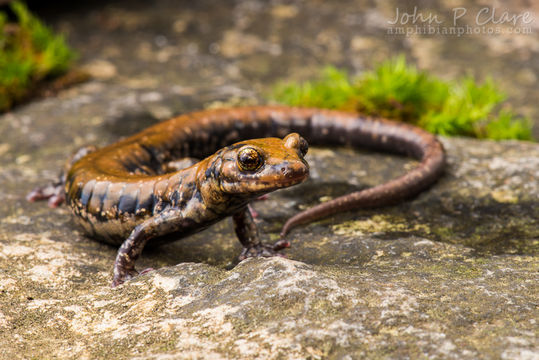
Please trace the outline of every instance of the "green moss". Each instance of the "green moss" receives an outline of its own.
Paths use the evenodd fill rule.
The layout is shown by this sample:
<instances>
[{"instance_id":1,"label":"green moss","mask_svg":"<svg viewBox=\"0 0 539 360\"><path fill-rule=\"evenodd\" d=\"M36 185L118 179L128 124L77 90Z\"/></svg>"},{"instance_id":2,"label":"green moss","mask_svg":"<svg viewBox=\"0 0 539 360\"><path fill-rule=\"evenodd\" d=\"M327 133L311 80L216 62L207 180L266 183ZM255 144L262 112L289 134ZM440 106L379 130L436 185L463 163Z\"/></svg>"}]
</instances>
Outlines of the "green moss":
<instances>
[{"instance_id":1,"label":"green moss","mask_svg":"<svg viewBox=\"0 0 539 360\"><path fill-rule=\"evenodd\" d=\"M356 94L356 89L350 82L346 72L330 66L323 69L320 79L300 84L289 84L281 83L276 86L275 93L278 101L294 106L309 106L336 109L346 108Z\"/></svg>"},{"instance_id":2,"label":"green moss","mask_svg":"<svg viewBox=\"0 0 539 360\"><path fill-rule=\"evenodd\" d=\"M495 87L491 79L487 79L483 84L477 85L472 78L465 78L459 82L453 85L444 100L440 109L429 109L425 116L421 117L420 122L423 127L432 132L444 135L457 135L476 136L480 135L477 131L477 124L484 119L488 119L493 109L499 102L504 100L504 97Z\"/></svg>"},{"instance_id":3,"label":"green moss","mask_svg":"<svg viewBox=\"0 0 539 360\"><path fill-rule=\"evenodd\" d=\"M7 17L5 13L0 13L0 112L8 109L15 103L28 96L34 86L40 81L60 75L68 69L75 57L74 51L70 50L62 36L54 34L51 30L32 14L28 10L22 2L15 1L11 3L11 9L17 18L17 22L13 24L7 22Z\"/></svg>"},{"instance_id":4,"label":"green moss","mask_svg":"<svg viewBox=\"0 0 539 360\"><path fill-rule=\"evenodd\" d=\"M487 138L497 140L510 138L511 139L521 139L528 140L532 139L532 134L531 130L532 124L529 118L516 118L510 109L502 109L496 118L486 124L484 128L484 137Z\"/></svg>"},{"instance_id":5,"label":"green moss","mask_svg":"<svg viewBox=\"0 0 539 360\"><path fill-rule=\"evenodd\" d=\"M399 56L391 60L384 62L372 71L366 72L356 79L350 79L345 71L330 67L324 69L319 79L303 83L278 84L273 91L273 98L279 102L295 106L309 106L347 110L356 110L367 114L391 118L416 124L436 134L452 136L470 136L479 138L532 140L530 119L517 116L508 106L498 110L506 98L505 94L501 92L490 78L479 84L469 77L452 82L444 81L413 66L407 64L404 56Z\"/></svg>"},{"instance_id":6,"label":"green moss","mask_svg":"<svg viewBox=\"0 0 539 360\"><path fill-rule=\"evenodd\" d=\"M440 111L444 100L449 96L449 85L423 72L418 71L415 67L407 65L404 56L400 56L392 60L382 63L374 71L365 73L355 82L357 89L356 108L361 111L386 117L399 119L409 122L416 122L424 114L431 110Z\"/></svg>"}]
</instances>

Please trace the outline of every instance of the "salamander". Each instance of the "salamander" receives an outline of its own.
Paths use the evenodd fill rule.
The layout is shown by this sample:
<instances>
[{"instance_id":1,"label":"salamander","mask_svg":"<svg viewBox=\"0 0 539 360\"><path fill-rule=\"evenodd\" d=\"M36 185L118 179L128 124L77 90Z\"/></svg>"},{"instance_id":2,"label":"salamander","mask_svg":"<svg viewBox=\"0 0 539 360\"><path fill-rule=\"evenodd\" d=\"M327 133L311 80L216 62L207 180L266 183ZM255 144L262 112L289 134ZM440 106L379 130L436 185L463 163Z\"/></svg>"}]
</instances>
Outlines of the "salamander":
<instances>
[{"instance_id":1,"label":"salamander","mask_svg":"<svg viewBox=\"0 0 539 360\"><path fill-rule=\"evenodd\" d=\"M65 198L77 221L88 235L111 244L121 244L115 262L112 286L116 286L137 275L135 262L148 242L156 243L176 240L202 230L229 216L233 218L236 234L244 247L239 260L255 256L272 256L290 244L284 238L293 228L336 213L357 209L384 206L414 196L434 183L442 174L446 156L441 144L434 135L414 126L342 111L280 106L252 106L248 107L206 110L185 114L152 126L139 133L100 149L86 149L71 160L62 179L53 187L35 189L28 197L30 201L48 198L50 206L56 206ZM280 240L272 246L261 243L248 203L269 192L301 183L308 177L309 167L304 158L309 144L361 147L403 154L420 160L419 165L402 176L380 185L345 195L312 207L290 218L283 226ZM189 166L174 166L176 160L188 157L203 159Z\"/></svg>"}]
</instances>

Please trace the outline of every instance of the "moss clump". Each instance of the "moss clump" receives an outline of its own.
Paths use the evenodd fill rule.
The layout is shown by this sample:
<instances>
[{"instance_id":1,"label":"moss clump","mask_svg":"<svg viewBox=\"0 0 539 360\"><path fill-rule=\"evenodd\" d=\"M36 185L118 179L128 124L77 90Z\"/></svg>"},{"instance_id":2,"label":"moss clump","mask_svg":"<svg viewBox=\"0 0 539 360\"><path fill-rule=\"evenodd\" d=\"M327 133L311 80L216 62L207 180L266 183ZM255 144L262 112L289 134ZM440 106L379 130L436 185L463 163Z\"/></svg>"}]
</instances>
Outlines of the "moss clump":
<instances>
[{"instance_id":1,"label":"moss clump","mask_svg":"<svg viewBox=\"0 0 539 360\"><path fill-rule=\"evenodd\" d=\"M451 136L469 136L478 138L531 140L531 122L526 118L518 117L507 107L498 110L506 97L495 85L491 78L478 85L470 76L454 82L444 81L407 64L404 56L399 56L391 60L384 62L372 71L366 72L356 79L350 79L345 71L330 67L325 68L319 79L303 83L278 84L274 89L273 98L279 102L295 106L311 106L335 109L360 111L367 114L391 118L416 124L434 133Z\"/></svg>"},{"instance_id":2,"label":"moss clump","mask_svg":"<svg viewBox=\"0 0 539 360\"><path fill-rule=\"evenodd\" d=\"M63 36L54 34L51 30L32 14L23 3L16 1L9 6L17 18L17 23L8 23L6 14L0 12L0 112L8 109L15 103L28 96L39 82L62 74L67 71L75 57L74 53L67 45Z\"/></svg>"},{"instance_id":3,"label":"moss clump","mask_svg":"<svg viewBox=\"0 0 539 360\"><path fill-rule=\"evenodd\" d=\"M356 87L352 85L346 72L332 67L326 67L322 72L320 79L315 80L301 84L278 84L275 90L275 99L280 102L295 106L305 106L320 107L334 109L351 109L355 106L353 101L357 91Z\"/></svg>"},{"instance_id":4,"label":"moss clump","mask_svg":"<svg viewBox=\"0 0 539 360\"><path fill-rule=\"evenodd\" d=\"M408 122L416 122L425 114L430 111L440 111L444 100L448 97L450 90L448 84L425 73L418 71L415 67L407 65L403 55L392 60L382 63L373 71L364 73L362 77L355 81L357 92L355 100L357 109L368 114L375 114Z\"/></svg>"}]
</instances>

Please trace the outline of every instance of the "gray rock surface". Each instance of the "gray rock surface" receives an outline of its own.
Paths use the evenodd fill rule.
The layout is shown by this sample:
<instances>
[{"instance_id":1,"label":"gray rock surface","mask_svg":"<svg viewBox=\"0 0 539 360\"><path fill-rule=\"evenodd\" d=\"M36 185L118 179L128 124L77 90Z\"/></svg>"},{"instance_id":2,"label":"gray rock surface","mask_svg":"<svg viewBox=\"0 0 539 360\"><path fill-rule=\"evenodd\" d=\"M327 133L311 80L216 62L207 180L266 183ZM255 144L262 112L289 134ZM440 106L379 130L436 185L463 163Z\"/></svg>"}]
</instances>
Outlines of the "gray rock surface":
<instances>
[{"instance_id":1,"label":"gray rock surface","mask_svg":"<svg viewBox=\"0 0 539 360\"><path fill-rule=\"evenodd\" d=\"M442 139L450 157L446 174L435 186L415 199L396 206L339 215L293 231L287 258L253 259L236 264L240 248L228 220L183 241L145 251L138 264L139 268L151 266L159 269L113 290L109 286L116 249L84 237L73 223L66 207L52 211L43 204L28 204L23 198L31 188L55 178L67 155L84 144L103 145L174 114L203 107L257 102L283 65L314 72L314 68L302 65L303 54L319 54L324 62L340 61L342 54L326 50L339 44L346 55L358 59L369 44L379 52L376 40L335 43L330 33L343 24L328 27L315 43L301 40L307 48L294 53L292 44L279 37L292 27L303 40L316 30L312 24L301 29L291 25L310 12L328 18L362 4L331 5L276 5L265 15L263 2L239 2L231 10L223 6L205 14L204 8L187 8L172 19L165 13L170 3L158 0L155 9L111 5L58 22L58 26L73 30L72 39L82 51L82 60L97 79L60 93L58 97L38 100L0 116L0 316L0 358L145 359L237 358L242 359L360 358L533 359L539 358L539 220L539 145L532 143ZM356 189L374 185L403 173L415 162L391 155L342 149L313 149L309 154L312 178L300 187L281 191L254 205L260 215L258 221L267 242L274 242L285 219L303 208ZM270 21L274 34L267 35L249 16ZM139 41L126 41L137 30L143 30Z\"/></svg>"},{"instance_id":2,"label":"gray rock surface","mask_svg":"<svg viewBox=\"0 0 539 360\"><path fill-rule=\"evenodd\" d=\"M294 246L287 251L288 259L257 259L235 264L240 249L228 220L186 240L146 251L139 263L139 268L150 266L161 268L117 289L110 289L111 269L116 249L85 238L74 225L66 207L52 211L43 204L26 204L24 194L35 185L53 178L73 143L99 139L108 123L99 121L103 103L112 101L105 95L116 92L113 86L92 82L64 93L60 99L41 100L2 117L3 144L0 216L0 330L0 357L5 358L307 358L340 358L365 356L375 358L482 358L533 359L539 355L537 337L539 205L539 145L529 143L442 139L450 157L447 173L433 188L411 201L392 207L339 215L294 231L290 237ZM308 157L312 167L312 178L302 186L274 193L269 200L254 203L266 241L274 241L284 220L299 209L358 188L373 185L398 175L414 164L409 160L393 156L342 149L313 149ZM92 120L90 125L76 123L83 113ZM84 138L67 139L62 132L84 134ZM43 123L53 116L49 131Z\"/></svg>"}]
</instances>

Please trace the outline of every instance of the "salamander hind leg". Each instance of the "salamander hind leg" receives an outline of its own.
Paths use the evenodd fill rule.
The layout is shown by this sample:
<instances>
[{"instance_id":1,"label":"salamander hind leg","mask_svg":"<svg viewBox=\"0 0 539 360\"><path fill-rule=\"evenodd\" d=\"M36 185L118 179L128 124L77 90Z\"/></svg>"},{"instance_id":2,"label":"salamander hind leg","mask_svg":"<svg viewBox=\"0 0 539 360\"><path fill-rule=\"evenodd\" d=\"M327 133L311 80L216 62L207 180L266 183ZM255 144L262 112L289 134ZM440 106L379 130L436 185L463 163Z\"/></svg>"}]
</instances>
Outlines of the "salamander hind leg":
<instances>
[{"instance_id":1,"label":"salamander hind leg","mask_svg":"<svg viewBox=\"0 0 539 360\"><path fill-rule=\"evenodd\" d=\"M147 242L154 238L175 232L180 232L188 222L183 216L180 210L176 209L169 209L153 217L148 219L139 225L132 231L130 235L123 243L119 249L117 255L114 265L114 276L111 286L115 287L140 274L135 268L135 263ZM151 271L151 269L145 269L141 274Z\"/></svg>"},{"instance_id":2,"label":"salamander hind leg","mask_svg":"<svg viewBox=\"0 0 539 360\"><path fill-rule=\"evenodd\" d=\"M27 201L32 202L44 200L48 200L48 207L55 208L62 204L65 200L65 192L64 190L66 175L72 165L83 157L97 149L95 146L87 146L82 148L81 148L71 155L67 161L57 180L46 185L36 187L30 192L26 196Z\"/></svg>"},{"instance_id":3,"label":"salamander hind leg","mask_svg":"<svg viewBox=\"0 0 539 360\"><path fill-rule=\"evenodd\" d=\"M64 184L61 180L54 182L50 183L44 186L40 186L36 187L26 195L26 201L32 202L44 200L48 200L48 207L55 208L62 204L65 200L64 188Z\"/></svg>"},{"instance_id":4,"label":"salamander hind leg","mask_svg":"<svg viewBox=\"0 0 539 360\"><path fill-rule=\"evenodd\" d=\"M251 214L247 206L245 208L235 213L233 217L235 231L238 238L243 246L243 250L238 259L241 261L249 257L258 257L285 256L276 252L288 246L277 243L276 245L272 246L261 243L256 225Z\"/></svg>"}]
</instances>

